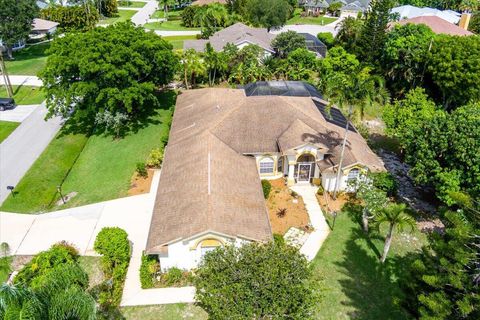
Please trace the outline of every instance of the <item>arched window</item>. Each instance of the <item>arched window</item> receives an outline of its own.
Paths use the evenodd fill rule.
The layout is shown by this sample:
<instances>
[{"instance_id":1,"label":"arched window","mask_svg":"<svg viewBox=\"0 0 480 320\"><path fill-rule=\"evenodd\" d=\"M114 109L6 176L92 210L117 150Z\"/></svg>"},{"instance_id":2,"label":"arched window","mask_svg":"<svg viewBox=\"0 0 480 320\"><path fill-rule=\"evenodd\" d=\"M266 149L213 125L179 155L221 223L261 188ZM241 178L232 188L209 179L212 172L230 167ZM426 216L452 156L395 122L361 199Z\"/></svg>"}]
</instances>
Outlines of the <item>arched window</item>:
<instances>
[{"instance_id":1,"label":"arched window","mask_svg":"<svg viewBox=\"0 0 480 320\"><path fill-rule=\"evenodd\" d=\"M297 163L301 163L305 162L306 163L315 162L315 158L312 154L306 153L303 154L297 158Z\"/></svg>"},{"instance_id":2,"label":"arched window","mask_svg":"<svg viewBox=\"0 0 480 320\"><path fill-rule=\"evenodd\" d=\"M350 181L357 180L359 176L360 172L361 171L357 168L355 168L350 170L347 177L347 181Z\"/></svg>"},{"instance_id":3,"label":"arched window","mask_svg":"<svg viewBox=\"0 0 480 320\"><path fill-rule=\"evenodd\" d=\"M260 174L272 174L274 171L274 162L273 158L269 157L265 157L260 160L259 167Z\"/></svg>"}]
</instances>

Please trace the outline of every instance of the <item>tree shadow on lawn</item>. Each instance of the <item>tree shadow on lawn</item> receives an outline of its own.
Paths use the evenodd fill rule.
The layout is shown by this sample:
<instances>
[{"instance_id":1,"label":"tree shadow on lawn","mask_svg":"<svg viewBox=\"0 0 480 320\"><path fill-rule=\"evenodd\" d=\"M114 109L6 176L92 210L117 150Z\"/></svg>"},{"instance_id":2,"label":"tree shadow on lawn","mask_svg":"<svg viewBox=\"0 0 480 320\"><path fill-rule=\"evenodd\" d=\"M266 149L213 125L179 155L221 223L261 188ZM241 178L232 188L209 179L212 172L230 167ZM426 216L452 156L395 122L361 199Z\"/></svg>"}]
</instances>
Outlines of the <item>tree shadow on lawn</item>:
<instances>
[{"instance_id":1,"label":"tree shadow on lawn","mask_svg":"<svg viewBox=\"0 0 480 320\"><path fill-rule=\"evenodd\" d=\"M355 319L405 319L409 318L406 312L401 306L404 299L404 295L399 285L400 280L406 277L407 269L416 257L414 253L403 256L395 256L389 257L383 266L379 259L379 251L377 246L383 246L383 238L379 235L373 235L374 239L370 239L359 226L355 226L344 250L344 260L336 263L341 269L340 272L347 277L339 280L343 293L348 297L348 301L342 301L341 304L351 307L356 310L348 313L348 316ZM374 241L378 243L376 247Z\"/></svg>"},{"instance_id":2,"label":"tree shadow on lawn","mask_svg":"<svg viewBox=\"0 0 480 320\"><path fill-rule=\"evenodd\" d=\"M161 116L162 111L173 110L176 101L177 93L171 90L162 90L155 93L158 100L158 106L151 108L147 108L135 118L131 119L128 125L122 127L117 135L116 133L95 125L95 117L90 117L82 116L83 109L78 111L78 117L74 116L66 120L64 125L59 135L78 134L85 134L86 136L90 136L94 135L99 136L103 135L110 136L114 139L123 138L129 135L138 133L142 129L152 125L158 125L162 123Z\"/></svg>"}]
</instances>

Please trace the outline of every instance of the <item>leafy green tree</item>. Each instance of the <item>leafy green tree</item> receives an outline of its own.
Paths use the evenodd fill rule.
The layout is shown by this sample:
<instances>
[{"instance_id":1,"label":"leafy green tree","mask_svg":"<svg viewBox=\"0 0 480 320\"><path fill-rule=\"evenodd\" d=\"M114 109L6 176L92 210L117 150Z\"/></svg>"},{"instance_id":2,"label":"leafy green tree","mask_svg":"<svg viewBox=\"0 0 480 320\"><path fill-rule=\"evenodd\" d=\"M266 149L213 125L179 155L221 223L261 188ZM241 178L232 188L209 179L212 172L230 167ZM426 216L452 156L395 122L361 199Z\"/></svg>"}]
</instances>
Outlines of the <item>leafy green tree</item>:
<instances>
[{"instance_id":1,"label":"leafy green tree","mask_svg":"<svg viewBox=\"0 0 480 320\"><path fill-rule=\"evenodd\" d=\"M474 33L479 34L480 34L480 11L475 11L477 12L474 12L471 18L471 20L469 24L468 30Z\"/></svg>"},{"instance_id":2,"label":"leafy green tree","mask_svg":"<svg viewBox=\"0 0 480 320\"><path fill-rule=\"evenodd\" d=\"M336 31L337 29L337 34L335 38L335 43L341 46L351 53L356 52L356 47L363 25L363 20L352 17L347 17L344 19L335 26Z\"/></svg>"},{"instance_id":3,"label":"leafy green tree","mask_svg":"<svg viewBox=\"0 0 480 320\"><path fill-rule=\"evenodd\" d=\"M208 71L209 85L212 86L214 85L218 74L225 71L227 67L226 57L223 52L218 52L214 50L210 43L207 43L205 50L204 57L204 61L206 65Z\"/></svg>"},{"instance_id":4,"label":"leafy green tree","mask_svg":"<svg viewBox=\"0 0 480 320\"><path fill-rule=\"evenodd\" d=\"M185 27L198 27L195 23L195 17L196 13L200 7L196 6L188 6L181 12L180 17L181 17L182 23Z\"/></svg>"},{"instance_id":5,"label":"leafy green tree","mask_svg":"<svg viewBox=\"0 0 480 320\"><path fill-rule=\"evenodd\" d=\"M433 41L435 35L430 28L422 24L407 24L400 26L395 26L387 35L382 61L383 68L387 77L389 86L393 89L397 96L403 95L407 91L415 87L423 84L424 71L428 61L428 51Z\"/></svg>"},{"instance_id":6,"label":"leafy green tree","mask_svg":"<svg viewBox=\"0 0 480 320\"><path fill-rule=\"evenodd\" d=\"M286 22L290 14L291 8L290 4L285 0L247 0L246 6L246 10L248 19L253 25L265 27L269 31L274 28L282 27Z\"/></svg>"},{"instance_id":7,"label":"leafy green tree","mask_svg":"<svg viewBox=\"0 0 480 320\"><path fill-rule=\"evenodd\" d=\"M289 53L299 48L306 48L305 38L301 35L294 31L287 31L281 33L276 36L271 45L276 51L279 56L283 58L288 57Z\"/></svg>"},{"instance_id":8,"label":"leafy green tree","mask_svg":"<svg viewBox=\"0 0 480 320\"><path fill-rule=\"evenodd\" d=\"M334 16L338 16L343 5L343 3L339 2L333 2L328 6L327 11L328 13Z\"/></svg>"},{"instance_id":9,"label":"leafy green tree","mask_svg":"<svg viewBox=\"0 0 480 320\"><path fill-rule=\"evenodd\" d=\"M156 87L167 84L172 80L178 65L178 58L173 54L171 44L152 33L145 32L143 28L134 27L130 22L117 24L104 28L97 28L84 33L68 34L64 37L56 39L52 44L50 49L46 67L40 74L46 93L48 116L60 115L71 118L82 132L91 132L95 117L107 110L113 114L121 113L128 116L128 124L135 123L159 104L155 94Z\"/></svg>"},{"instance_id":10,"label":"leafy green tree","mask_svg":"<svg viewBox=\"0 0 480 320\"><path fill-rule=\"evenodd\" d=\"M94 28L98 22L100 17L97 10L92 5L87 3L87 4L80 6L81 5L69 6L51 6L40 11L40 17L47 20L55 21L59 23L59 28L63 31L86 31Z\"/></svg>"},{"instance_id":11,"label":"leafy green tree","mask_svg":"<svg viewBox=\"0 0 480 320\"><path fill-rule=\"evenodd\" d=\"M333 37L332 33L328 32L321 32L317 34L317 38L329 48L333 47L335 42L335 38Z\"/></svg>"},{"instance_id":12,"label":"leafy green tree","mask_svg":"<svg viewBox=\"0 0 480 320\"><path fill-rule=\"evenodd\" d=\"M201 58L199 54L193 49L189 49L183 52L181 61L182 61L184 80L187 91L189 88L189 81L192 86L196 86L196 78L206 73L206 67L204 62Z\"/></svg>"},{"instance_id":13,"label":"leafy green tree","mask_svg":"<svg viewBox=\"0 0 480 320\"><path fill-rule=\"evenodd\" d=\"M213 3L208 5L202 6L195 10L195 14L193 18L193 22L195 26L199 26L201 28L201 32L202 38L207 39L222 27L225 27L231 24L231 20L226 7L217 3Z\"/></svg>"},{"instance_id":14,"label":"leafy green tree","mask_svg":"<svg viewBox=\"0 0 480 320\"><path fill-rule=\"evenodd\" d=\"M237 52L233 59L231 60L232 66L229 79L230 83L244 84L257 81L268 80L271 76L270 71L264 63L264 50L256 45L247 45Z\"/></svg>"},{"instance_id":15,"label":"leafy green tree","mask_svg":"<svg viewBox=\"0 0 480 320\"><path fill-rule=\"evenodd\" d=\"M304 48L298 48L289 54L286 60L287 64L287 70L286 75L288 80L300 81L299 80L309 81L313 79L315 66L317 61L316 55L312 52Z\"/></svg>"},{"instance_id":16,"label":"leafy green tree","mask_svg":"<svg viewBox=\"0 0 480 320\"><path fill-rule=\"evenodd\" d=\"M437 109L435 104L428 96L423 88L418 88L410 90L406 95L405 98L401 100L397 100L392 104L387 104L383 111L383 119L386 125L386 130L387 134L398 139L402 148L406 149L411 142L413 140L417 138L417 129L425 123L428 123L434 116Z\"/></svg>"},{"instance_id":17,"label":"leafy green tree","mask_svg":"<svg viewBox=\"0 0 480 320\"><path fill-rule=\"evenodd\" d=\"M466 104L470 101L480 101L480 65L479 61L480 53L480 37L475 36L469 37L438 35L432 45L430 56L430 62L428 66L428 71L436 88L440 91L441 95L439 99L447 110Z\"/></svg>"},{"instance_id":18,"label":"leafy green tree","mask_svg":"<svg viewBox=\"0 0 480 320\"><path fill-rule=\"evenodd\" d=\"M404 304L415 318L425 320L429 319L450 320L472 320L480 318L480 291L479 287L480 271L479 267L480 229L478 221L478 208L465 208L454 212L450 210L444 214L445 231L441 233L434 232L430 234L428 246L424 248L421 255L410 267L407 279L403 281L402 286L405 292Z\"/></svg>"},{"instance_id":19,"label":"leafy green tree","mask_svg":"<svg viewBox=\"0 0 480 320\"><path fill-rule=\"evenodd\" d=\"M12 53L12 48L15 43L23 41L26 41L32 29L33 20L36 16L39 10L35 0L0 0L0 38L3 44L6 48L7 56L11 59L13 58Z\"/></svg>"},{"instance_id":20,"label":"leafy green tree","mask_svg":"<svg viewBox=\"0 0 480 320\"><path fill-rule=\"evenodd\" d=\"M360 31L360 34L357 43L357 54L364 59L361 60L371 62L376 62L380 58L384 47L390 14L390 10L393 8L394 2L393 0L371 0L369 9L366 13L367 17Z\"/></svg>"},{"instance_id":21,"label":"leafy green tree","mask_svg":"<svg viewBox=\"0 0 480 320\"><path fill-rule=\"evenodd\" d=\"M246 6L247 0L226 0L226 4L228 9L230 13L235 13L242 16L246 16Z\"/></svg>"},{"instance_id":22,"label":"leafy green tree","mask_svg":"<svg viewBox=\"0 0 480 320\"><path fill-rule=\"evenodd\" d=\"M413 231L416 226L416 222L406 211L406 205L402 203L400 204L392 203L381 209L375 217L375 222L379 227L383 224L388 224L388 231L386 236L385 241L381 262L384 263L388 254L393 236L394 230L397 230L401 232L407 228Z\"/></svg>"},{"instance_id":23,"label":"leafy green tree","mask_svg":"<svg viewBox=\"0 0 480 320\"><path fill-rule=\"evenodd\" d=\"M98 234L95 240L94 247L95 251L102 255L102 264L105 268L107 275L111 273L119 264L127 263L129 261L131 253L130 243L128 239L128 234L123 229L116 227L104 227Z\"/></svg>"},{"instance_id":24,"label":"leafy green tree","mask_svg":"<svg viewBox=\"0 0 480 320\"><path fill-rule=\"evenodd\" d=\"M315 294L308 282L311 272L305 257L292 247L275 243L260 244L256 243L250 243L238 248L232 245L207 253L200 264L195 280L196 292L196 299L208 314L210 319L278 319L282 318L295 319L307 319L311 317L311 308L314 303Z\"/></svg>"},{"instance_id":25,"label":"leafy green tree","mask_svg":"<svg viewBox=\"0 0 480 320\"><path fill-rule=\"evenodd\" d=\"M118 5L117 0L96 0L100 2L99 3L100 14L107 17L112 17L118 14ZM86 4L85 0L83 3Z\"/></svg>"}]
</instances>

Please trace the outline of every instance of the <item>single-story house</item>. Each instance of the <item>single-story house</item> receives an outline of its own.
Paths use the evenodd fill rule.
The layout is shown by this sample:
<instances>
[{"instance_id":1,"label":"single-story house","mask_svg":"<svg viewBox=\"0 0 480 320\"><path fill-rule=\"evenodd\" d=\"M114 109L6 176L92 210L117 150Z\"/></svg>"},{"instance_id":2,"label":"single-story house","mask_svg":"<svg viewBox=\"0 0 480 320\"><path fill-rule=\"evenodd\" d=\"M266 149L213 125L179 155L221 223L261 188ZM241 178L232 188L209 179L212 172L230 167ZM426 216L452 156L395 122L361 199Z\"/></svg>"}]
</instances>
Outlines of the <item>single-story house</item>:
<instances>
[{"instance_id":1,"label":"single-story house","mask_svg":"<svg viewBox=\"0 0 480 320\"><path fill-rule=\"evenodd\" d=\"M215 51L222 51L226 44L229 43L233 44L240 49L251 44L257 45L265 51L266 56L273 54L275 50L271 47L271 43L275 36L276 35L271 34L264 28L253 28L241 23L236 23L213 34L209 39L189 40L184 40L184 50L193 49L199 52L204 52L206 44L210 43Z\"/></svg>"},{"instance_id":2,"label":"single-story house","mask_svg":"<svg viewBox=\"0 0 480 320\"><path fill-rule=\"evenodd\" d=\"M340 16L352 16L356 17L359 12L366 12L369 6L370 0L300 0L299 5L304 7L305 11L309 14L319 14L325 12L330 5L338 2L342 4L342 6L340 9Z\"/></svg>"},{"instance_id":3,"label":"single-story house","mask_svg":"<svg viewBox=\"0 0 480 320\"><path fill-rule=\"evenodd\" d=\"M474 35L473 33L460 27L445 20L439 17L435 16L420 16L415 18L405 19L401 20L397 22L391 23L390 26L397 25L404 25L409 23L416 24L423 24L428 26L434 33L439 34L445 34L455 36L467 36Z\"/></svg>"},{"instance_id":4,"label":"single-story house","mask_svg":"<svg viewBox=\"0 0 480 320\"><path fill-rule=\"evenodd\" d=\"M396 7L391 10L391 13L397 14L400 20L405 19L409 19L424 16L435 16L447 21L452 24L456 24L459 22L461 15L460 13L450 10L441 10L433 8L425 7L418 7L410 5L405 5Z\"/></svg>"},{"instance_id":5,"label":"single-story house","mask_svg":"<svg viewBox=\"0 0 480 320\"><path fill-rule=\"evenodd\" d=\"M29 37L33 39L34 38L42 38L46 36L53 35L57 30L59 23L57 22L42 19L36 18L34 18L32 26L32 30Z\"/></svg>"},{"instance_id":6,"label":"single-story house","mask_svg":"<svg viewBox=\"0 0 480 320\"><path fill-rule=\"evenodd\" d=\"M196 267L205 253L219 246L230 245L238 246L251 241L265 242L273 238L261 184L261 179L276 179L284 177L288 185L313 183L322 185L325 190L334 190L339 161L341 146L347 120L337 108L330 108L313 86L302 82L287 81L256 82L239 89L221 88L210 88L185 91L178 96L155 202L146 248L147 254L158 255L162 270L174 267L189 269ZM349 132L341 174L340 189L347 190L349 181L357 178L362 171L384 171L383 163L353 126Z\"/></svg>"}]
</instances>

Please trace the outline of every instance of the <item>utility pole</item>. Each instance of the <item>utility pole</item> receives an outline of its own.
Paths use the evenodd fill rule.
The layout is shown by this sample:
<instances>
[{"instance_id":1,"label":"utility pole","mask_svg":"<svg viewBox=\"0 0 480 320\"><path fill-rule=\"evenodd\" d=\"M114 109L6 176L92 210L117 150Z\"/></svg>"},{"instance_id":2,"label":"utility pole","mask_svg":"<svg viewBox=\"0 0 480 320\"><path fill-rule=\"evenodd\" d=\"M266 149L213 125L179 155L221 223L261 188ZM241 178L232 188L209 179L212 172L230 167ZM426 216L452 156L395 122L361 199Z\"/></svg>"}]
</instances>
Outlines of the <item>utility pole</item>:
<instances>
[{"instance_id":1,"label":"utility pole","mask_svg":"<svg viewBox=\"0 0 480 320\"><path fill-rule=\"evenodd\" d=\"M13 98L13 92L12 87L5 64L3 58L3 52L4 51L0 50L0 71L2 74L7 93L9 97L9 98Z\"/></svg>"}]
</instances>

